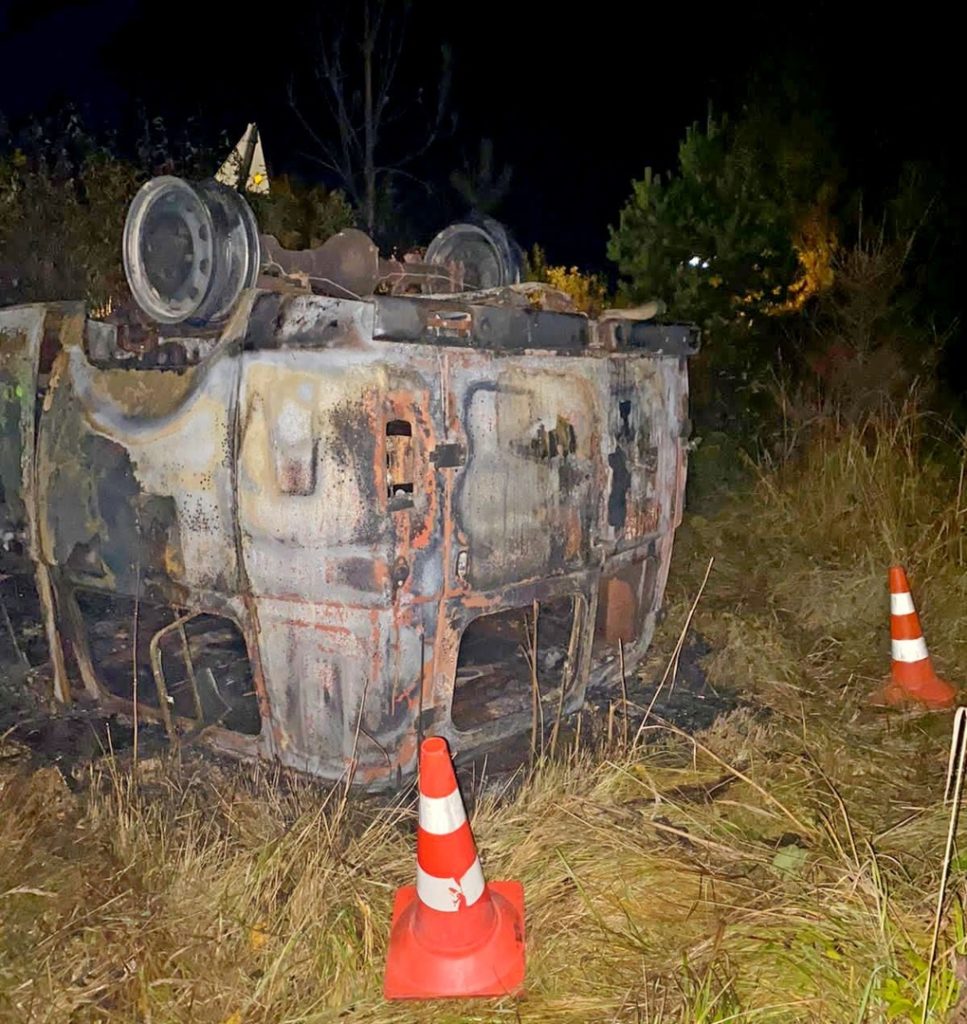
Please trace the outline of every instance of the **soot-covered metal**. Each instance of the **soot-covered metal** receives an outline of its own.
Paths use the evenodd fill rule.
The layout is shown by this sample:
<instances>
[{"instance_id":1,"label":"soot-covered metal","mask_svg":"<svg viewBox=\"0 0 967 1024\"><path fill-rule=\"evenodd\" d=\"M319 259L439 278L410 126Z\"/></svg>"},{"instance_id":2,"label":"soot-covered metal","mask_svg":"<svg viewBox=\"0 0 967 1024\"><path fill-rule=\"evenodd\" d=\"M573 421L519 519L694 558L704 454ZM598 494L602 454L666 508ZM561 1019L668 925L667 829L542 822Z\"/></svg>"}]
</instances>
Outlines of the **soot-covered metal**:
<instances>
[{"instance_id":1,"label":"soot-covered metal","mask_svg":"<svg viewBox=\"0 0 967 1024\"><path fill-rule=\"evenodd\" d=\"M616 680L618 641L629 672L649 645L665 587L675 528L681 520L687 449L687 356L695 347L694 329L614 313L597 320L540 306L540 295L522 285L463 295L339 298L291 288L245 289L220 331L163 327L156 336L88 318L81 304L33 305L0 310L0 530L4 539L0 571L34 574L45 614L57 698L87 700L165 723L173 738L200 737L236 755L266 757L321 777L380 787L414 771L420 736L444 735L458 754L478 750L531 728L528 616L538 607L538 646L530 654L550 716L579 707L589 682Z\"/></svg>"}]
</instances>

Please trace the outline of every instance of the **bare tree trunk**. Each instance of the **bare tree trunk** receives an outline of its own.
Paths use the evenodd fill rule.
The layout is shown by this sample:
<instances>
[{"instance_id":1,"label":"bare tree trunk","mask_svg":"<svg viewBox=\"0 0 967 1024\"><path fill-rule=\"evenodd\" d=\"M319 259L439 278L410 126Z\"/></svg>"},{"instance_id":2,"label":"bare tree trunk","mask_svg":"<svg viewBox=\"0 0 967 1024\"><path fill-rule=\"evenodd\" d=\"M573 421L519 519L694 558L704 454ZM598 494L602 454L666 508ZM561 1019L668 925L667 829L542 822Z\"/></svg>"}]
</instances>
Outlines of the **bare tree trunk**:
<instances>
[{"instance_id":1,"label":"bare tree trunk","mask_svg":"<svg viewBox=\"0 0 967 1024\"><path fill-rule=\"evenodd\" d=\"M364 59L364 163L365 219L368 232L372 235L375 229L376 202L375 129L373 102L373 54L375 41L371 23L369 0L364 3L364 26L363 37Z\"/></svg>"},{"instance_id":2,"label":"bare tree trunk","mask_svg":"<svg viewBox=\"0 0 967 1024\"><path fill-rule=\"evenodd\" d=\"M344 16L321 19L313 76L325 106L320 125L317 113L309 117L296 102L294 77L289 84L289 103L316 150L310 156L337 179L350 197L363 225L372 237L376 235L382 202L395 175L406 174L412 182L419 180L402 170L427 152L447 128L447 107L451 76L449 47L443 46L439 83L432 106L424 101L422 89L404 91L402 103L396 90L398 68L405 54L405 31L411 5L410 0L362 0L362 26L348 12L360 8L350 0L334 4ZM392 130L402 148L394 155L386 152L384 134L389 123L397 125ZM405 127L399 124L404 114Z\"/></svg>"}]
</instances>

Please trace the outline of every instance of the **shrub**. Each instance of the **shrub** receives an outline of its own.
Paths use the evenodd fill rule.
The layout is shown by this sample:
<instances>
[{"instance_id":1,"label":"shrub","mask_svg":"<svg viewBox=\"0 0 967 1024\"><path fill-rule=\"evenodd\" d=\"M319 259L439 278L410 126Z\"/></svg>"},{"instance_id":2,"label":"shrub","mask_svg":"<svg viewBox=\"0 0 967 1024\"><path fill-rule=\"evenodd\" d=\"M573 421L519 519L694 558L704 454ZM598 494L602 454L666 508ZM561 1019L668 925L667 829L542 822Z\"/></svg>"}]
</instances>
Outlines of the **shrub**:
<instances>
[{"instance_id":1,"label":"shrub","mask_svg":"<svg viewBox=\"0 0 967 1024\"><path fill-rule=\"evenodd\" d=\"M84 298L93 305L101 305L122 295L125 286L121 255L121 236L128 203L141 181L138 172L130 165L104 152L94 152L82 159L76 169L60 167L43 158L31 161L20 149L0 161L0 304Z\"/></svg>"},{"instance_id":2,"label":"shrub","mask_svg":"<svg viewBox=\"0 0 967 1024\"><path fill-rule=\"evenodd\" d=\"M597 317L610 302L606 281L599 275L580 271L576 266L567 267L548 264L543 249L535 244L526 260L526 278L531 281L545 283L570 297L576 309L592 317Z\"/></svg>"},{"instance_id":3,"label":"shrub","mask_svg":"<svg viewBox=\"0 0 967 1024\"><path fill-rule=\"evenodd\" d=\"M284 247L290 249L303 249L317 246L336 233L354 224L354 212L341 192L328 190L322 185L309 186L287 176L272 178L270 194L249 197L262 231L275 236Z\"/></svg>"}]
</instances>

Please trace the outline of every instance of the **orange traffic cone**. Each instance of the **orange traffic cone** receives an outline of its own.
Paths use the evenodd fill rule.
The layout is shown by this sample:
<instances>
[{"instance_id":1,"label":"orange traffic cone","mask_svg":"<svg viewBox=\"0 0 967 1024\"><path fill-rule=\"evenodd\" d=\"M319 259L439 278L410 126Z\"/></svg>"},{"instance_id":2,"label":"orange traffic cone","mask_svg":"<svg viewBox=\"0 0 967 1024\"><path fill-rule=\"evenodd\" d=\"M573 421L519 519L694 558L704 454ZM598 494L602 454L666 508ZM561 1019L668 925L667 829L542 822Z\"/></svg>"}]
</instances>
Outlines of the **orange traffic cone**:
<instances>
[{"instance_id":1,"label":"orange traffic cone","mask_svg":"<svg viewBox=\"0 0 967 1024\"><path fill-rule=\"evenodd\" d=\"M525 973L524 912L523 886L518 882L485 882L445 741L435 736L422 742L419 771L419 826L417 836L417 884L397 890L384 979L384 995L389 999L421 999L507 995L520 991Z\"/></svg>"},{"instance_id":2,"label":"orange traffic cone","mask_svg":"<svg viewBox=\"0 0 967 1024\"><path fill-rule=\"evenodd\" d=\"M889 569L891 612L891 635L892 661L891 676L874 697L874 703L893 705L915 702L933 709L951 708L956 701L957 691L951 684L940 679L934 671L904 571L901 567L895 566Z\"/></svg>"}]
</instances>

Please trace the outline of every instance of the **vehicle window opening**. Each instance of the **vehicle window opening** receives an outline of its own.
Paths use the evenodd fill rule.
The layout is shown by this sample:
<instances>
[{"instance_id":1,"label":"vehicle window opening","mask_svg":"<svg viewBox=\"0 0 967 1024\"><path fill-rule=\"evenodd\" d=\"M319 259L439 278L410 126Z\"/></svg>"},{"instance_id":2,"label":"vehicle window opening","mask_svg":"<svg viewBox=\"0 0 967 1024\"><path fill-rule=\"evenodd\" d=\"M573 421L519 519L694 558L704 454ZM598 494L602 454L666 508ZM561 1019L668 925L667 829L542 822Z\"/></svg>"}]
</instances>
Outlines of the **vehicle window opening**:
<instances>
[{"instance_id":1,"label":"vehicle window opening","mask_svg":"<svg viewBox=\"0 0 967 1024\"><path fill-rule=\"evenodd\" d=\"M411 507L414 490L414 467L412 433L412 426L408 421L397 419L386 422L386 478L387 494L391 509Z\"/></svg>"},{"instance_id":2,"label":"vehicle window opening","mask_svg":"<svg viewBox=\"0 0 967 1024\"><path fill-rule=\"evenodd\" d=\"M206 725L215 725L248 735L257 735L261 730L261 716L245 640L237 625L226 617L200 613L187 618L182 627L176 627L180 614L173 608L140 600L136 608L133 598L80 589L75 592L87 636L91 659L101 686L112 695L129 701L133 699L135 667L137 675L138 702L159 710L159 693L151 663L151 640L160 633L158 647L170 716Z\"/></svg>"},{"instance_id":3,"label":"vehicle window opening","mask_svg":"<svg viewBox=\"0 0 967 1024\"><path fill-rule=\"evenodd\" d=\"M532 709L533 606L529 605L478 617L464 630L459 651L451 714L452 723L458 730L467 731L504 717ZM553 721L554 709L560 701L560 688L570 689L574 679L583 615L584 603L579 597L568 596L539 603L537 623L537 680L542 702L546 704L544 716L545 722Z\"/></svg>"}]
</instances>

